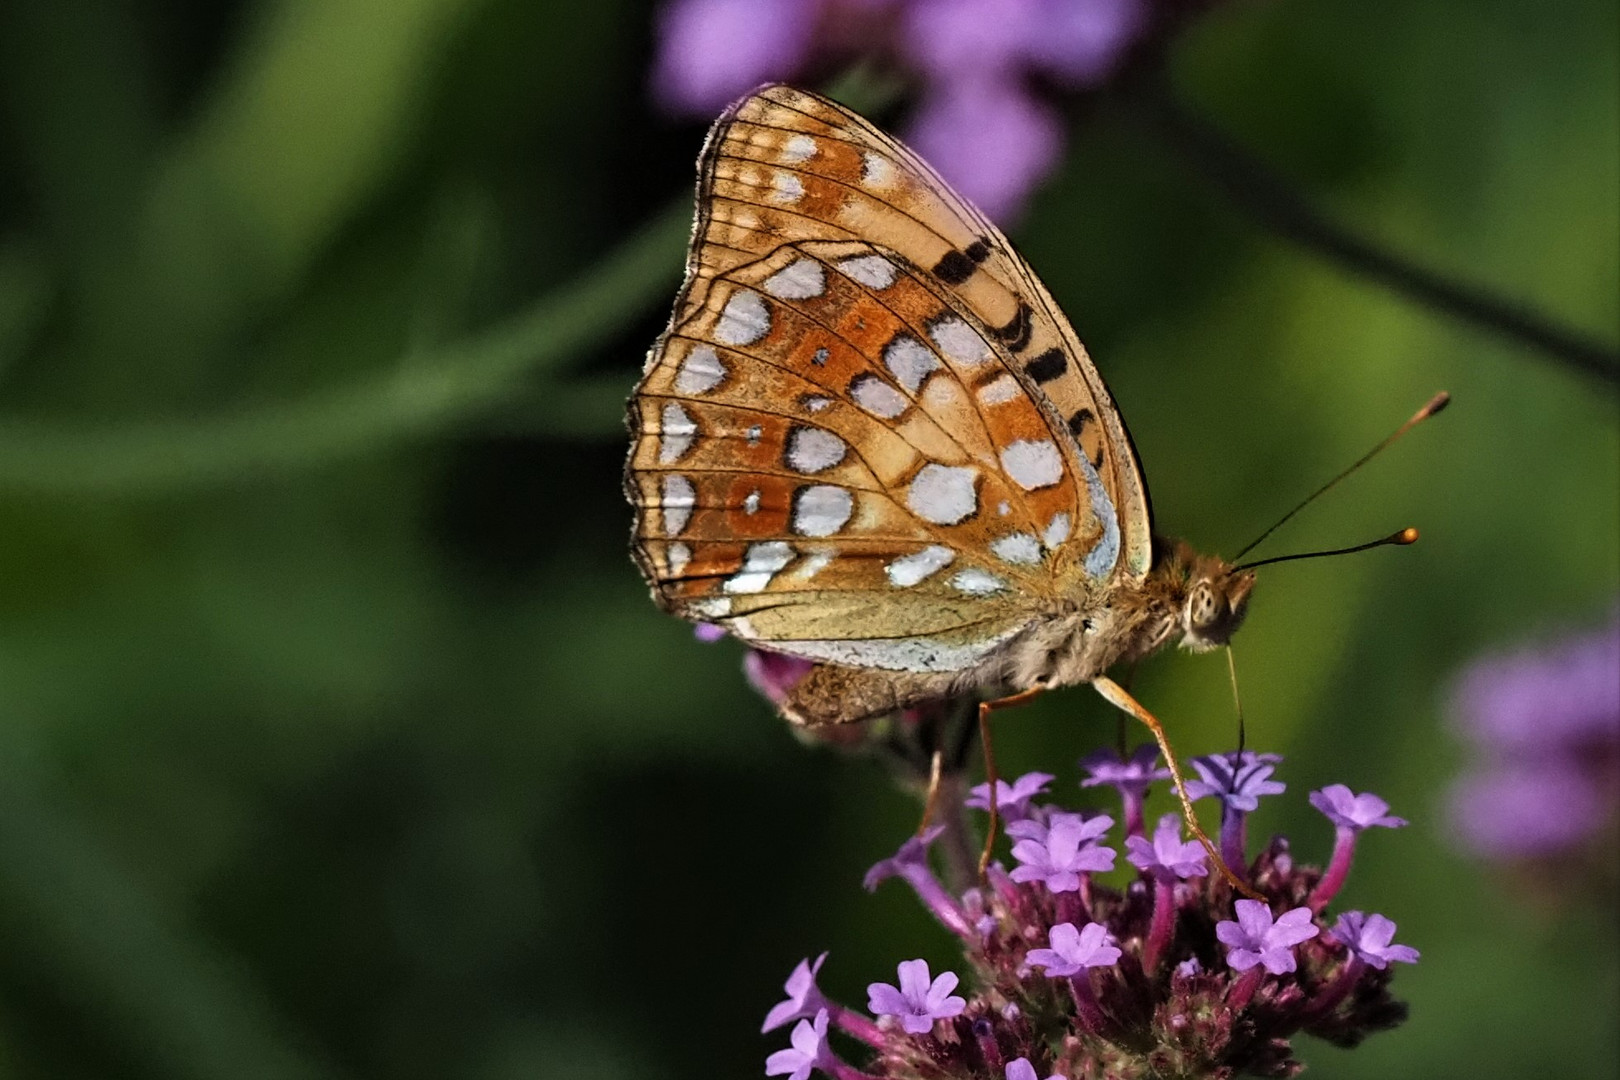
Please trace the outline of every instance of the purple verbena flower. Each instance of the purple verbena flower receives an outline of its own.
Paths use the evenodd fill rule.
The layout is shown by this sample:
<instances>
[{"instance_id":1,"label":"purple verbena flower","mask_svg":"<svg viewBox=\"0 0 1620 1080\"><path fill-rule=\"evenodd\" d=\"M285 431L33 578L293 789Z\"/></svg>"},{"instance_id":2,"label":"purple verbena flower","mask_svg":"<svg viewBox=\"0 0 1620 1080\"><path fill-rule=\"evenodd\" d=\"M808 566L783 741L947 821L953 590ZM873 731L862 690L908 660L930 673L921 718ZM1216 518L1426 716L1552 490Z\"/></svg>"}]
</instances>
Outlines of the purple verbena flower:
<instances>
[{"instance_id":1,"label":"purple verbena flower","mask_svg":"<svg viewBox=\"0 0 1620 1080\"><path fill-rule=\"evenodd\" d=\"M1201 844L1196 841L1183 842L1181 838L1181 817L1173 812L1160 817L1152 841L1136 836L1126 837L1127 860L1146 875L1155 879L1171 881L1205 875L1208 871L1207 854Z\"/></svg>"},{"instance_id":2,"label":"purple verbena flower","mask_svg":"<svg viewBox=\"0 0 1620 1080\"><path fill-rule=\"evenodd\" d=\"M998 779L996 783L996 811L1003 821L1009 825L1029 817L1031 800L1036 796L1044 793L1047 786L1055 777L1051 774L1040 772L1031 772L1021 776L1011 783ZM974 785L964 803L967 807L988 812L990 808L989 798L990 790L989 783Z\"/></svg>"},{"instance_id":3,"label":"purple verbena flower","mask_svg":"<svg viewBox=\"0 0 1620 1080\"><path fill-rule=\"evenodd\" d=\"M1170 769L1154 766L1159 757L1157 746L1146 744L1137 747L1127 760L1111 749L1101 749L1087 756L1079 763L1090 775L1081 781L1082 788L1108 784L1119 789L1124 808L1125 831L1127 835L1140 836L1144 833L1142 808L1147 790L1153 783L1171 779Z\"/></svg>"},{"instance_id":4,"label":"purple verbena flower","mask_svg":"<svg viewBox=\"0 0 1620 1080\"><path fill-rule=\"evenodd\" d=\"M1462 846L1473 854L1489 858L1523 859L1571 850L1591 836L1614 812L1614 798L1593 775L1589 765L1572 757L1559 756L1549 760L1492 764L1465 775L1453 785L1449 802L1449 817Z\"/></svg>"},{"instance_id":5,"label":"purple verbena flower","mask_svg":"<svg viewBox=\"0 0 1620 1080\"><path fill-rule=\"evenodd\" d=\"M1106 833L1113 823L1111 817L1101 816L1087 819L1078 814L1057 814L1047 823L1044 839L1025 838L1014 844L1012 854L1021 864L1012 870L1010 876L1014 882L1042 881L1050 892L1056 893L1077 891L1081 885L1080 873L1112 870L1116 856L1114 849L1095 843L1096 839Z\"/></svg>"},{"instance_id":6,"label":"purple verbena flower","mask_svg":"<svg viewBox=\"0 0 1620 1080\"><path fill-rule=\"evenodd\" d=\"M1296 971L1296 961L1291 947L1317 935L1319 929L1312 923L1312 912L1306 907L1295 908L1274 919L1270 908L1260 901L1241 899L1235 902L1237 921L1221 921L1215 927L1217 939L1228 947L1228 964L1234 971L1244 971L1261 964L1272 974L1278 975Z\"/></svg>"},{"instance_id":7,"label":"purple verbena flower","mask_svg":"<svg viewBox=\"0 0 1620 1080\"><path fill-rule=\"evenodd\" d=\"M822 1009L810 1020L800 1019L790 1036L791 1048L774 1052L767 1058L765 1076L787 1075L790 1080L806 1080L816 1068L831 1073L838 1063L827 1040L829 1017L827 1009Z\"/></svg>"},{"instance_id":8,"label":"purple verbena flower","mask_svg":"<svg viewBox=\"0 0 1620 1080\"><path fill-rule=\"evenodd\" d=\"M756 84L792 76L808 58L815 43L813 37L819 4L802 0L680 0L663 8L659 29L660 45L652 81L657 95L667 106L679 110L711 115Z\"/></svg>"},{"instance_id":9,"label":"purple verbena flower","mask_svg":"<svg viewBox=\"0 0 1620 1080\"><path fill-rule=\"evenodd\" d=\"M901 962L898 966L898 987L884 983L870 983L868 1009L878 1016L894 1016L909 1034L925 1034L931 1031L935 1021L960 1015L966 1007L965 998L951 994L958 984L958 976L946 970L930 981L929 965L922 958Z\"/></svg>"},{"instance_id":10,"label":"purple verbena flower","mask_svg":"<svg viewBox=\"0 0 1620 1080\"><path fill-rule=\"evenodd\" d=\"M932 826L920 835L908 838L894 856L881 860L870 868L863 879L863 886L871 892L885 879L896 875L904 879L941 923L964 939L974 940L980 931L968 917L959 900L951 895L934 875L927 862L927 849L944 831L943 826Z\"/></svg>"},{"instance_id":11,"label":"purple verbena flower","mask_svg":"<svg viewBox=\"0 0 1620 1080\"><path fill-rule=\"evenodd\" d=\"M1281 763L1282 755L1244 751L1193 758L1191 764L1200 777L1186 783L1188 797L1195 800L1211 796L1219 797L1224 812L1229 810L1249 813L1257 810L1259 797L1284 793L1287 785L1270 779L1276 765Z\"/></svg>"},{"instance_id":12,"label":"purple verbena flower","mask_svg":"<svg viewBox=\"0 0 1620 1080\"><path fill-rule=\"evenodd\" d=\"M1397 926L1391 920L1379 914L1368 914L1358 911L1348 911L1341 914L1335 926L1327 932L1329 937L1345 945L1356 960L1380 970L1386 968L1389 962L1416 963L1421 955L1411 946L1391 944Z\"/></svg>"},{"instance_id":13,"label":"purple verbena flower","mask_svg":"<svg viewBox=\"0 0 1620 1080\"><path fill-rule=\"evenodd\" d=\"M1358 831L1370 827L1402 827L1408 824L1405 819L1389 815L1387 802L1372 793L1356 795L1346 785L1334 784L1309 794L1310 804L1328 817L1336 826Z\"/></svg>"},{"instance_id":14,"label":"purple verbena flower","mask_svg":"<svg viewBox=\"0 0 1620 1080\"><path fill-rule=\"evenodd\" d=\"M812 1017L827 1008L828 1003L816 984L816 976L828 956L828 952L823 952L813 962L807 959L800 961L783 986L788 998L773 1007L768 1014L761 1029L763 1034L792 1021Z\"/></svg>"},{"instance_id":15,"label":"purple verbena flower","mask_svg":"<svg viewBox=\"0 0 1620 1080\"><path fill-rule=\"evenodd\" d=\"M1287 785L1269 778L1282 759L1280 755L1246 751L1195 758L1191 763L1201 778L1186 782L1187 796L1194 800L1210 796L1218 797L1222 805L1220 848L1222 859L1234 873L1241 875L1247 863L1246 815L1257 809L1259 797L1283 793Z\"/></svg>"},{"instance_id":16,"label":"purple verbena flower","mask_svg":"<svg viewBox=\"0 0 1620 1080\"><path fill-rule=\"evenodd\" d=\"M1074 975L1095 967L1111 967L1117 963L1122 954L1105 925L1093 922L1078 929L1071 923L1064 922L1053 926L1049 933L1049 948L1029 949L1026 959L1031 966L1043 968L1050 978Z\"/></svg>"}]
</instances>

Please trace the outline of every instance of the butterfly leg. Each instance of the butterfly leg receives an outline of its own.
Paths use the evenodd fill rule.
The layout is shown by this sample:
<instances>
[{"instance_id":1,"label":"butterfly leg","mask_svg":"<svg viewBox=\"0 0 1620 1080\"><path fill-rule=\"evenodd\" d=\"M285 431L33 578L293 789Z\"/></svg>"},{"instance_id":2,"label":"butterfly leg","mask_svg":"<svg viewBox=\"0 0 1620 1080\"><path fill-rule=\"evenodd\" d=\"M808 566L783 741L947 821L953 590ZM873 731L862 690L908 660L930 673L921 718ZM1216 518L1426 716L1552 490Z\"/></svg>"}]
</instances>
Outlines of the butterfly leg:
<instances>
[{"instance_id":1,"label":"butterfly leg","mask_svg":"<svg viewBox=\"0 0 1620 1080\"><path fill-rule=\"evenodd\" d=\"M944 774L944 751L936 748L931 755L929 779L922 817L917 830L918 837L926 833L935 816Z\"/></svg>"},{"instance_id":2,"label":"butterfly leg","mask_svg":"<svg viewBox=\"0 0 1620 1080\"><path fill-rule=\"evenodd\" d=\"M1160 722L1118 684L1104 675L1092 680L1093 687L1111 704L1145 724L1153 734L1169 769L1187 826L1209 855L1214 866L1233 888L1245 896L1258 900L1265 899L1236 875L1221 857L1217 849L1199 825L1174 754Z\"/></svg>"},{"instance_id":3,"label":"butterfly leg","mask_svg":"<svg viewBox=\"0 0 1620 1080\"><path fill-rule=\"evenodd\" d=\"M991 712L1027 703L1043 691L1044 687L1037 686L1002 698L981 702L978 707L979 726L989 795L988 801L989 813L985 842L978 865L979 878L983 879L987 871L999 825L999 814L997 804L998 775L995 764L989 722Z\"/></svg>"}]
</instances>

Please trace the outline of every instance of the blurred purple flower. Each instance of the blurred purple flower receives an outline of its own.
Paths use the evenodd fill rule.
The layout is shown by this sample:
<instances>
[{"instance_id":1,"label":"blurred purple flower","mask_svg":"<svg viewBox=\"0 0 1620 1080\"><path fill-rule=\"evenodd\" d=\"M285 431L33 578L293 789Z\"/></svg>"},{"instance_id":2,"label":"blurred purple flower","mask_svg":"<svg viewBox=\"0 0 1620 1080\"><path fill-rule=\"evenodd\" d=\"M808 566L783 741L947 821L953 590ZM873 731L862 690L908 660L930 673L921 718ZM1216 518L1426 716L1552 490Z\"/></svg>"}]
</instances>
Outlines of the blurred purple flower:
<instances>
[{"instance_id":1,"label":"blurred purple flower","mask_svg":"<svg viewBox=\"0 0 1620 1080\"><path fill-rule=\"evenodd\" d=\"M1039 1080L1038 1074L1030 1061L1026 1058L1020 1057L1008 1063L1004 1072L1005 1080ZM1054 1074L1046 1080L1066 1080L1062 1076Z\"/></svg>"},{"instance_id":2,"label":"blurred purple flower","mask_svg":"<svg viewBox=\"0 0 1620 1080\"><path fill-rule=\"evenodd\" d=\"M941 884L928 865L927 854L929 846L945 831L942 825L925 829L921 835L908 838L894 855L873 865L863 878L863 885L869 891L875 891L878 884L892 876L899 876L910 885L921 900L943 925L966 940L974 940L979 931L958 900Z\"/></svg>"},{"instance_id":3,"label":"blurred purple flower","mask_svg":"<svg viewBox=\"0 0 1620 1080\"><path fill-rule=\"evenodd\" d=\"M1030 817L1030 802L1036 796L1044 793L1047 786L1056 777L1043 772L1031 772L1021 776L1011 783L997 779L996 784L996 810L1007 825ZM968 807L988 812L990 787L987 783L974 786L964 804Z\"/></svg>"},{"instance_id":4,"label":"blurred purple flower","mask_svg":"<svg viewBox=\"0 0 1620 1080\"><path fill-rule=\"evenodd\" d=\"M1274 919L1270 908L1261 901L1241 899L1235 903L1237 921L1221 921L1216 926L1216 935L1219 941L1228 947L1228 964L1234 971L1245 971L1259 964L1275 976L1297 970L1292 946L1316 936L1319 929L1313 924L1311 909L1297 906Z\"/></svg>"},{"instance_id":5,"label":"blurred purple flower","mask_svg":"<svg viewBox=\"0 0 1620 1080\"><path fill-rule=\"evenodd\" d=\"M1327 932L1329 937L1345 945L1356 959L1372 967L1382 970L1391 962L1416 963L1421 955L1411 946L1391 944L1397 926L1391 920L1377 913L1369 915L1359 911L1349 911L1341 914L1335 926Z\"/></svg>"},{"instance_id":6,"label":"blurred purple flower","mask_svg":"<svg viewBox=\"0 0 1620 1080\"><path fill-rule=\"evenodd\" d=\"M1013 881L1023 883L1040 880L1052 893L1071 892L1080 889L1081 873L1112 870L1116 856L1115 850L1094 842L1113 825L1111 817L1099 816L1088 820L1077 814L1056 814L1049 822L1043 840L1030 837L1013 844L1012 855L1021 863L1009 874Z\"/></svg>"},{"instance_id":7,"label":"blurred purple flower","mask_svg":"<svg viewBox=\"0 0 1620 1080\"><path fill-rule=\"evenodd\" d=\"M751 648L744 655L744 672L751 685L763 696L774 705L780 706L794 687L814 666L814 662L802 658Z\"/></svg>"},{"instance_id":8,"label":"blurred purple flower","mask_svg":"<svg viewBox=\"0 0 1620 1080\"><path fill-rule=\"evenodd\" d=\"M932 1030L935 1020L959 1016L966 1007L966 999L952 994L959 981L954 973L946 971L931 980L927 960L915 959L898 964L899 987L884 983L870 983L868 1009L877 1016L895 1016L906 1032L913 1034L925 1034Z\"/></svg>"},{"instance_id":9,"label":"blurred purple flower","mask_svg":"<svg viewBox=\"0 0 1620 1080\"><path fill-rule=\"evenodd\" d=\"M1117 963L1122 954L1104 925L1093 922L1078 929L1071 923L1064 922L1053 926L1049 933L1049 948L1028 950L1027 961L1031 966L1043 968L1049 977L1060 977L1074 975L1095 967L1111 967Z\"/></svg>"},{"instance_id":10,"label":"blurred purple flower","mask_svg":"<svg viewBox=\"0 0 1620 1080\"><path fill-rule=\"evenodd\" d=\"M1620 617L1618 613L1611 623L1597 631L1546 645L1476 660L1459 678L1449 708L1454 725L1474 745L1474 765L1454 784L1450 797L1450 817L1462 847L1485 858L1519 859L1553 855L1577 849L1614 820L1620 799Z\"/></svg>"},{"instance_id":11,"label":"blurred purple flower","mask_svg":"<svg viewBox=\"0 0 1620 1080\"><path fill-rule=\"evenodd\" d=\"M728 636L727 630L719 624L700 622L693 625L693 635L702 643L713 643L721 640Z\"/></svg>"},{"instance_id":12,"label":"blurred purple flower","mask_svg":"<svg viewBox=\"0 0 1620 1080\"><path fill-rule=\"evenodd\" d=\"M920 87L919 102L907 140L990 218L1005 221L1017 215L1034 186L1053 168L1061 155L1062 123L1056 109L1032 89L1038 82L1072 91L1093 88L1112 74L1148 23L1148 0L671 0L662 13L652 85L656 98L671 111L709 115L764 81L792 79L829 62L875 57L896 61Z\"/></svg>"}]
</instances>

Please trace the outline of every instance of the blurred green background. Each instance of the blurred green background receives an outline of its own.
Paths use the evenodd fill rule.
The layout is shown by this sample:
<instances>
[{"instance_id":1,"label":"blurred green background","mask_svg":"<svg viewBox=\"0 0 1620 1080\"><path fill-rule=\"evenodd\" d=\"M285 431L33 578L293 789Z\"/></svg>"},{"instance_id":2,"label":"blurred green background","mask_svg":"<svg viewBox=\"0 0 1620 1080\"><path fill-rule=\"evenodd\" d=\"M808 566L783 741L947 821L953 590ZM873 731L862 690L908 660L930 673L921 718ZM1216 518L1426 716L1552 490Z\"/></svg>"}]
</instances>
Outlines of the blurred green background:
<instances>
[{"instance_id":1,"label":"blurred green background","mask_svg":"<svg viewBox=\"0 0 1620 1080\"><path fill-rule=\"evenodd\" d=\"M673 295L701 126L661 116L646 93L654 7L625 0L569 5L521 0L6 0L0 27L0 1077L743 1078L786 1038L756 1028L798 958L832 949L822 985L848 1001L911 955L951 963L952 946L897 884L868 897L859 876L915 826L916 808L874 765L802 748L741 681L735 645L705 646L653 607L626 554L621 405ZM1538 896L1448 848L1440 805L1464 755L1442 720L1447 679L1479 650L1604 619L1620 591L1620 422L1613 386L1420 308L1257 230L1124 109L1105 100L1075 114L1066 162L1014 234L1089 343L1134 429L1164 531L1228 554L1442 387L1455 407L1303 516L1271 550L1337 545L1417 524L1418 547L1265 571L1237 650L1252 745L1289 755L1256 834L1288 831L1299 857L1325 859L1332 834L1304 794L1330 781L1379 792L1415 827L1367 838L1342 905L1386 912L1425 959L1395 979L1413 1018L1352 1053L1301 1040L1317 1077L1613 1076L1619 974L1613 901L1546 880ZM1184 99L1225 126L1331 214L1392 250L1493 288L1613 344L1620 298L1620 17L1609 1L1276 2L1218 7L1177 45L1171 71ZM1003 771L1052 770L1072 802L1076 757L1113 737L1114 721L1092 694L1074 689L1007 717L998 728ZM1163 657L1134 686L1189 755L1229 747L1234 726L1220 657Z\"/></svg>"}]
</instances>

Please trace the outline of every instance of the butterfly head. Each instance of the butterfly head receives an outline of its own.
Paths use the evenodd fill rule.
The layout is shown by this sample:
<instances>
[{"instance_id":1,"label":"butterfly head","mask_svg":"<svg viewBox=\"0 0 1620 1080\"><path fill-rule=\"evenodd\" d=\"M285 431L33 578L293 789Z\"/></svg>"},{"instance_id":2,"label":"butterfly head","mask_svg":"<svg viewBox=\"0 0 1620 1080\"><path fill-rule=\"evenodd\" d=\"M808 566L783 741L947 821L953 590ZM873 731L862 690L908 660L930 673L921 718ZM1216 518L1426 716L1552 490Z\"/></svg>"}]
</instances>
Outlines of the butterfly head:
<instances>
[{"instance_id":1,"label":"butterfly head","mask_svg":"<svg viewBox=\"0 0 1620 1080\"><path fill-rule=\"evenodd\" d=\"M1246 615L1248 600L1255 582L1253 570L1237 568L1216 557L1193 555L1187 561L1186 591L1180 615L1183 648L1198 653L1225 645L1241 625Z\"/></svg>"}]
</instances>

